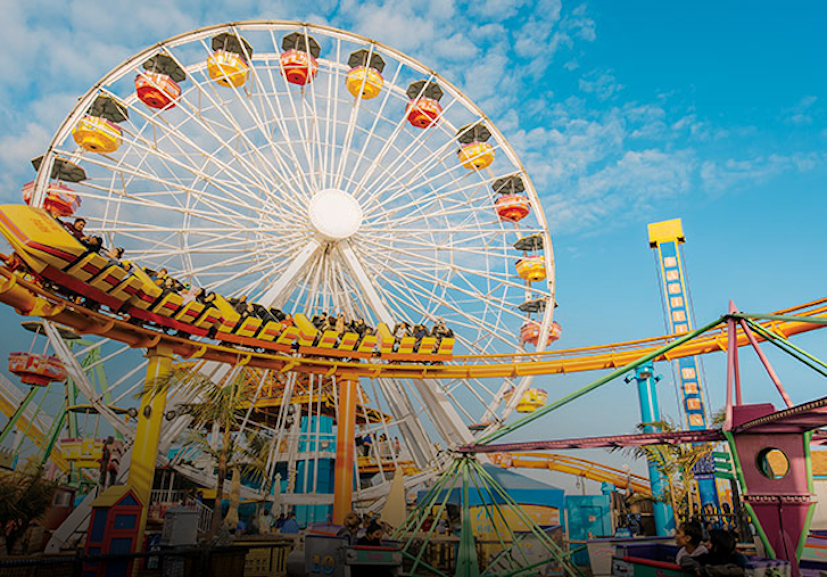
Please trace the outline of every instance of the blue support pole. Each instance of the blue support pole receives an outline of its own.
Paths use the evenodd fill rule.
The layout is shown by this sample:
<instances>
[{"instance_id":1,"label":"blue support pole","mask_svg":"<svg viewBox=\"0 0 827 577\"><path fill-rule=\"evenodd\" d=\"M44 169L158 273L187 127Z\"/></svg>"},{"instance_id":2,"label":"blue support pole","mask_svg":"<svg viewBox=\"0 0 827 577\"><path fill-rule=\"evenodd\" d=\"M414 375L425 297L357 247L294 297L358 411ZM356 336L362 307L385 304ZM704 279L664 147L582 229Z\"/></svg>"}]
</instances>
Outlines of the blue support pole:
<instances>
[{"instance_id":1,"label":"blue support pole","mask_svg":"<svg viewBox=\"0 0 827 577\"><path fill-rule=\"evenodd\" d=\"M653 364L649 362L637 367L634 375L626 378L627 383L636 380L639 398L641 417L641 422L646 423L661 421L655 384L659 381L661 377L654 377ZM671 506L665 502L655 501L653 505L656 530L659 536L668 536L674 531L674 518ZM666 481L653 463L649 460L648 467L651 489L654 497L658 498L662 497L666 485ZM656 432L659 428L647 424L644 428L645 433Z\"/></svg>"}]
</instances>

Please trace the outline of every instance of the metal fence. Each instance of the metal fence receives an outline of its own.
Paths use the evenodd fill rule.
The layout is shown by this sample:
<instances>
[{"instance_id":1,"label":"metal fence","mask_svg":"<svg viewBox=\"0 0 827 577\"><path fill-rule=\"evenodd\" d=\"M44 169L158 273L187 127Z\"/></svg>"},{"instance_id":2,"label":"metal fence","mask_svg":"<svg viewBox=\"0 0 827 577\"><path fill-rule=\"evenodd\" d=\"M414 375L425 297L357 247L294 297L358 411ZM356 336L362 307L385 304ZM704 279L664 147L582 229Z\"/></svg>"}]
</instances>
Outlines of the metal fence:
<instances>
[{"instance_id":1,"label":"metal fence","mask_svg":"<svg viewBox=\"0 0 827 577\"><path fill-rule=\"evenodd\" d=\"M76 554L11 558L0 559L0 577L81 577L90 573L96 575L119 574L131 574L131 568L138 563L138 576L183 577L210 577L241 576L245 575L245 561L249 548L238 546L212 548L180 548L149 552L122 554L92 555Z\"/></svg>"}]
</instances>

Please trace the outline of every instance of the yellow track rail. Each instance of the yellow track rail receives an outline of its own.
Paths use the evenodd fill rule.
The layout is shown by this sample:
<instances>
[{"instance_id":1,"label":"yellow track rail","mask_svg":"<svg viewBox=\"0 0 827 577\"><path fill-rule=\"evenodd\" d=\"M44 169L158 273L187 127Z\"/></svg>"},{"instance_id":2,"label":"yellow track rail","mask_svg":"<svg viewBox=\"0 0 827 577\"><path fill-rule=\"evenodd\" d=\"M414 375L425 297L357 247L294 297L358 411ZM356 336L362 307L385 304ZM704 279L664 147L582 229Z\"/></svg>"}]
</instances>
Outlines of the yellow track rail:
<instances>
[{"instance_id":1,"label":"yellow track rail","mask_svg":"<svg viewBox=\"0 0 827 577\"><path fill-rule=\"evenodd\" d=\"M552 453L528 452L516 452L514 453L494 453L490 455L493 463L502 468L521 468L540 469L563 473L580 477L599 482L607 482L619 488L626 488L630 481L634 492L640 494L651 494L649 480L638 475L628 474L623 470L579 458Z\"/></svg>"}]
</instances>

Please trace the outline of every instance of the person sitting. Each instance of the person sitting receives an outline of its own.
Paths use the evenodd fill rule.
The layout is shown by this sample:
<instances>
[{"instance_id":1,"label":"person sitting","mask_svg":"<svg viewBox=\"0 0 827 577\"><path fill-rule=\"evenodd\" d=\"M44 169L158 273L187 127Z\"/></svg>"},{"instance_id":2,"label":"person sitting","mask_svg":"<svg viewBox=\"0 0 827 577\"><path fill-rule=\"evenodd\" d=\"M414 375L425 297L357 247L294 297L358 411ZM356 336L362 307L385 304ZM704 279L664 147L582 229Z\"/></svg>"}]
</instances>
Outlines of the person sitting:
<instances>
[{"instance_id":1,"label":"person sitting","mask_svg":"<svg viewBox=\"0 0 827 577\"><path fill-rule=\"evenodd\" d=\"M347 329L347 322L346 317L344 312L340 312L335 322L334 329L341 339Z\"/></svg>"},{"instance_id":2,"label":"person sitting","mask_svg":"<svg viewBox=\"0 0 827 577\"><path fill-rule=\"evenodd\" d=\"M116 247L106 251L105 256L109 259L111 264L120 264L125 250L121 247Z\"/></svg>"},{"instance_id":3,"label":"person sitting","mask_svg":"<svg viewBox=\"0 0 827 577\"><path fill-rule=\"evenodd\" d=\"M394 346L393 348L394 352L397 351L401 343L402 339L408 336L409 330L407 323L403 322L397 324L394 328L393 333L394 339Z\"/></svg>"},{"instance_id":4,"label":"person sitting","mask_svg":"<svg viewBox=\"0 0 827 577\"><path fill-rule=\"evenodd\" d=\"M86 219L79 217L75 218L74 222L70 224L64 221L60 221L64 228L75 238L80 241L85 235L84 235L83 231L86 225Z\"/></svg>"},{"instance_id":5,"label":"person sitting","mask_svg":"<svg viewBox=\"0 0 827 577\"><path fill-rule=\"evenodd\" d=\"M448 330L446 326L442 317L438 317L437 322L432 328L431 335L435 337L440 340L448 335Z\"/></svg>"},{"instance_id":6,"label":"person sitting","mask_svg":"<svg viewBox=\"0 0 827 577\"><path fill-rule=\"evenodd\" d=\"M360 337L364 336L364 332L366 327L365 321L361 318L356 318L350 325L350 330L355 333Z\"/></svg>"},{"instance_id":7,"label":"person sitting","mask_svg":"<svg viewBox=\"0 0 827 577\"><path fill-rule=\"evenodd\" d=\"M413 336L415 337L416 341L415 345L418 347L421 343L422 339L428 336L428 332L425 326L421 324L416 324L413 330Z\"/></svg>"},{"instance_id":8,"label":"person sitting","mask_svg":"<svg viewBox=\"0 0 827 577\"><path fill-rule=\"evenodd\" d=\"M244 315L247 309L247 298L245 294L240 297L234 297L228 300L229 304L234 307L234 308L240 315Z\"/></svg>"},{"instance_id":9,"label":"person sitting","mask_svg":"<svg viewBox=\"0 0 827 577\"><path fill-rule=\"evenodd\" d=\"M161 286L164 284L164 280L167 276L168 272L164 267L157 272L150 269L144 269L149 277L156 285Z\"/></svg>"},{"instance_id":10,"label":"person sitting","mask_svg":"<svg viewBox=\"0 0 827 577\"><path fill-rule=\"evenodd\" d=\"M198 299L199 295L203 295L204 291L202 288L189 287L182 293L183 299L183 304L185 305L189 303L194 301L203 303Z\"/></svg>"},{"instance_id":11,"label":"person sitting","mask_svg":"<svg viewBox=\"0 0 827 577\"><path fill-rule=\"evenodd\" d=\"M327 318L327 313L323 312L321 314L313 316L311 322L315 328L320 330Z\"/></svg>"},{"instance_id":12,"label":"person sitting","mask_svg":"<svg viewBox=\"0 0 827 577\"><path fill-rule=\"evenodd\" d=\"M255 302L253 305L255 311L255 315L262 320L262 324L266 324L268 322L277 322L277 321L273 314L265 307Z\"/></svg>"},{"instance_id":13,"label":"person sitting","mask_svg":"<svg viewBox=\"0 0 827 577\"><path fill-rule=\"evenodd\" d=\"M330 315L323 313L324 319L323 317L321 325L318 329L322 332L333 330L334 326L335 319Z\"/></svg>"},{"instance_id":14,"label":"person sitting","mask_svg":"<svg viewBox=\"0 0 827 577\"><path fill-rule=\"evenodd\" d=\"M337 533L337 537L345 537L348 539L349 545L353 545L357 540L357 535L361 522L359 515L356 511L351 510L345 517L343 522L343 526Z\"/></svg>"},{"instance_id":15,"label":"person sitting","mask_svg":"<svg viewBox=\"0 0 827 577\"><path fill-rule=\"evenodd\" d=\"M361 344L365 337L374 335L375 331L372 327L365 325L356 346L357 349Z\"/></svg>"},{"instance_id":16,"label":"person sitting","mask_svg":"<svg viewBox=\"0 0 827 577\"><path fill-rule=\"evenodd\" d=\"M676 542L681 548L678 552L675 559L675 563L680 565L683 558L687 556L692 557L696 557L705 554L709 552L706 546L702 544L703 532L701 525L695 521L688 521L680 525L675 538Z\"/></svg>"},{"instance_id":17,"label":"person sitting","mask_svg":"<svg viewBox=\"0 0 827 577\"><path fill-rule=\"evenodd\" d=\"M270 510L265 508L258 517L257 520L258 531L260 535L267 535L271 533L273 525L273 518L271 514L270 515Z\"/></svg>"},{"instance_id":18,"label":"person sitting","mask_svg":"<svg viewBox=\"0 0 827 577\"><path fill-rule=\"evenodd\" d=\"M87 249L88 253L94 252L99 254L103 248L103 240L100 236L96 236L85 236L80 239L80 241Z\"/></svg>"},{"instance_id":19,"label":"person sitting","mask_svg":"<svg viewBox=\"0 0 827 577\"><path fill-rule=\"evenodd\" d=\"M164 278L162 282L163 293L164 295L168 294L172 292L179 293L176 281L172 277L167 275Z\"/></svg>"},{"instance_id":20,"label":"person sitting","mask_svg":"<svg viewBox=\"0 0 827 577\"><path fill-rule=\"evenodd\" d=\"M368 527L365 535L357 540L356 544L364 546L382 546L382 527L373 520Z\"/></svg>"},{"instance_id":21,"label":"person sitting","mask_svg":"<svg viewBox=\"0 0 827 577\"><path fill-rule=\"evenodd\" d=\"M249 317L254 317L256 319L255 308L251 302L245 302L243 308L236 308L240 315L242 319Z\"/></svg>"},{"instance_id":22,"label":"person sitting","mask_svg":"<svg viewBox=\"0 0 827 577\"><path fill-rule=\"evenodd\" d=\"M285 318L285 314L279 309L275 307L271 307L270 306L269 311L275 319L276 321L280 322L284 320Z\"/></svg>"},{"instance_id":23,"label":"person sitting","mask_svg":"<svg viewBox=\"0 0 827 577\"><path fill-rule=\"evenodd\" d=\"M745 573L744 568L746 559L742 554L736 553L736 540L731 532L720 529L712 529L709 533L709 541L710 545L708 553L696 556L683 556L680 565L686 571L693 572L699 577L743 577Z\"/></svg>"}]
</instances>

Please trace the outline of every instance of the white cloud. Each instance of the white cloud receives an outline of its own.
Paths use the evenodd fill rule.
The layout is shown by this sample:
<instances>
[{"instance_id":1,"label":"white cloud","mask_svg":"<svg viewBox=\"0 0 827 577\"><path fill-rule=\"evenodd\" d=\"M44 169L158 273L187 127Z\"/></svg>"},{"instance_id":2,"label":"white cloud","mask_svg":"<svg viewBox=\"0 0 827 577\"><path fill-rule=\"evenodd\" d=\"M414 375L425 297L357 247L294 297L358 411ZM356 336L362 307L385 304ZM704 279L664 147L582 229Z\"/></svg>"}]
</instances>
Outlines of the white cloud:
<instances>
[{"instance_id":1,"label":"white cloud","mask_svg":"<svg viewBox=\"0 0 827 577\"><path fill-rule=\"evenodd\" d=\"M584 75L579 81L579 88L586 93L594 94L600 100L606 100L617 94L623 87L610 72L595 72Z\"/></svg>"},{"instance_id":2,"label":"white cloud","mask_svg":"<svg viewBox=\"0 0 827 577\"><path fill-rule=\"evenodd\" d=\"M790 123L796 125L804 125L813 123L813 110L818 100L817 96L809 95L804 97L794 106L784 111L785 119Z\"/></svg>"},{"instance_id":3,"label":"white cloud","mask_svg":"<svg viewBox=\"0 0 827 577\"><path fill-rule=\"evenodd\" d=\"M821 153L800 153L789 155L770 154L770 155L738 160L732 158L722 161L705 161L700 170L700 175L704 188L714 194L718 194L764 183L785 172L805 172L827 163L827 154Z\"/></svg>"}]
</instances>

